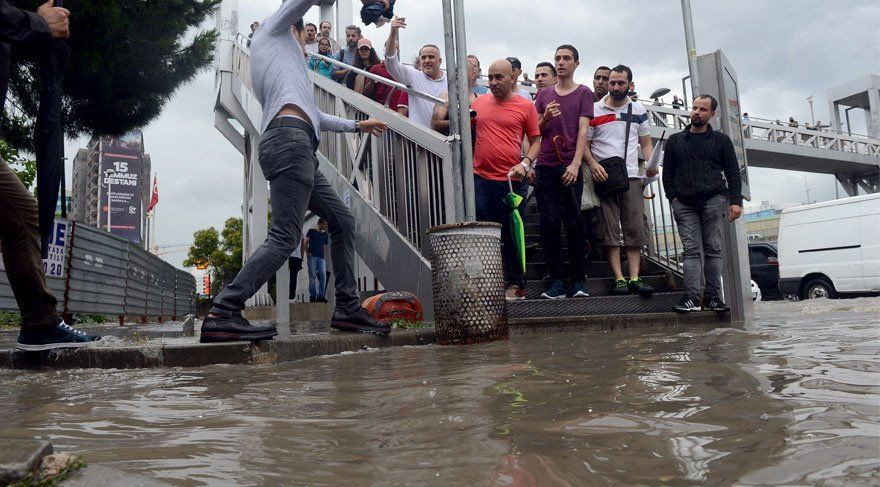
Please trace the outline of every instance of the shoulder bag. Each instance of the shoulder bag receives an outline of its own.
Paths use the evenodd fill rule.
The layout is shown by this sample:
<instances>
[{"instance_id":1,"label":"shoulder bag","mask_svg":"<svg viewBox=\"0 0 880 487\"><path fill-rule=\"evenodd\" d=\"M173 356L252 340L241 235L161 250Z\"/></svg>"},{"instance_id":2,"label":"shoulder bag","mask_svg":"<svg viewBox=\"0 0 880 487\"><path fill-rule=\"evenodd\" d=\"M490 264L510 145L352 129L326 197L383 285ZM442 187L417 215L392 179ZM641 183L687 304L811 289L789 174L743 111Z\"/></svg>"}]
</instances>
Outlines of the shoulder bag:
<instances>
[{"instance_id":1,"label":"shoulder bag","mask_svg":"<svg viewBox=\"0 0 880 487\"><path fill-rule=\"evenodd\" d=\"M606 198L627 192L629 189L628 175L626 161L628 150L632 117L632 102L627 107L627 118L625 132L625 141L623 157L615 156L598 161L607 174L607 178L604 182L595 181L595 189L600 198Z\"/></svg>"}]
</instances>

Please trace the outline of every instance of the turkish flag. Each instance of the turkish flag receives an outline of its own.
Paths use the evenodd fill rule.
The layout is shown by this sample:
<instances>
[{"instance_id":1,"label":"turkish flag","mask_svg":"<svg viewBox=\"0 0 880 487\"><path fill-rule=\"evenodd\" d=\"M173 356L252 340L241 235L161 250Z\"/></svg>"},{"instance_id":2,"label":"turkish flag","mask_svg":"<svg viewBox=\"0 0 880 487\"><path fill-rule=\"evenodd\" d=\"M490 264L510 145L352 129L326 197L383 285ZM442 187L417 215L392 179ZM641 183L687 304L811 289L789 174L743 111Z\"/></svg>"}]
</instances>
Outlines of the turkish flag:
<instances>
[{"instance_id":1,"label":"turkish flag","mask_svg":"<svg viewBox=\"0 0 880 487\"><path fill-rule=\"evenodd\" d=\"M149 205L147 210L148 212L152 211L154 207L158 204L159 200L158 187L157 180L157 176L154 176L154 179L152 193Z\"/></svg>"}]
</instances>

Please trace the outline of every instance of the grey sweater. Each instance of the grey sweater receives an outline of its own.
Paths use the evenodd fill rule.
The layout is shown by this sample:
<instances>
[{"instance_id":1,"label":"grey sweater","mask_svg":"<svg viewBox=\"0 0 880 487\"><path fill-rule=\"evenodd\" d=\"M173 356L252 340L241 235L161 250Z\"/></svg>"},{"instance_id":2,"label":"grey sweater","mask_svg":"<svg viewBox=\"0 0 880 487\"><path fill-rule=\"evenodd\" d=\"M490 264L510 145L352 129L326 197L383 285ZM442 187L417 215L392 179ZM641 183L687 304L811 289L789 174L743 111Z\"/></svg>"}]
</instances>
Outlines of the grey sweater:
<instances>
[{"instance_id":1,"label":"grey sweater","mask_svg":"<svg viewBox=\"0 0 880 487\"><path fill-rule=\"evenodd\" d=\"M291 28L318 0L285 0L280 8L263 22L254 35L251 48L251 76L254 93L262 106L261 133L265 131L270 123L284 106L289 104L296 105L308 116L320 141L321 131L342 132L356 130L355 122L320 112L315 103L312 83L309 78L306 60L299 42L292 36Z\"/></svg>"}]
</instances>

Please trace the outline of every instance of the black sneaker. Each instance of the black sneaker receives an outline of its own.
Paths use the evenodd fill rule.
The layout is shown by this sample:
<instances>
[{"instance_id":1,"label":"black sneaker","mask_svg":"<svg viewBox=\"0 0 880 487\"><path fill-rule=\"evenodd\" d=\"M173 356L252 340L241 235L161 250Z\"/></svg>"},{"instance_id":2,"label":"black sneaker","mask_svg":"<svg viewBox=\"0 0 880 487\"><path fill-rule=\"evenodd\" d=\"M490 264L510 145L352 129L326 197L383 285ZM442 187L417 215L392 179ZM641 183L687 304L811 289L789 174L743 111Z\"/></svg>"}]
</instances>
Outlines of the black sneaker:
<instances>
[{"instance_id":1,"label":"black sneaker","mask_svg":"<svg viewBox=\"0 0 880 487\"><path fill-rule=\"evenodd\" d=\"M622 278L615 280L614 286L612 290L612 295L629 295L630 291L628 281Z\"/></svg>"},{"instance_id":2,"label":"black sneaker","mask_svg":"<svg viewBox=\"0 0 880 487\"><path fill-rule=\"evenodd\" d=\"M338 309L335 310L331 319L331 328L337 331L367 333L385 335L391 332L391 325L383 324L377 321L365 310L359 307L355 312L350 314Z\"/></svg>"},{"instance_id":3,"label":"black sneaker","mask_svg":"<svg viewBox=\"0 0 880 487\"><path fill-rule=\"evenodd\" d=\"M77 348L82 347L93 341L100 340L101 336L92 336L71 327L62 321L54 327L47 330L36 332L21 332L18 338L16 349L24 351L43 351L56 349Z\"/></svg>"},{"instance_id":4,"label":"black sneaker","mask_svg":"<svg viewBox=\"0 0 880 487\"><path fill-rule=\"evenodd\" d=\"M701 311L700 304L693 298L689 296L684 296L678 304L673 308L675 312L685 313Z\"/></svg>"},{"instance_id":5,"label":"black sneaker","mask_svg":"<svg viewBox=\"0 0 880 487\"><path fill-rule=\"evenodd\" d=\"M705 307L706 310L714 311L719 312L726 312L730 310L729 306L724 303L718 296L712 296L707 299L707 303Z\"/></svg>"},{"instance_id":6,"label":"black sneaker","mask_svg":"<svg viewBox=\"0 0 880 487\"><path fill-rule=\"evenodd\" d=\"M628 288L631 293L640 295L645 298L650 298L655 293L654 289L640 278L638 278L629 280L628 284Z\"/></svg>"},{"instance_id":7,"label":"black sneaker","mask_svg":"<svg viewBox=\"0 0 880 487\"><path fill-rule=\"evenodd\" d=\"M222 342L241 341L257 341L270 339L278 334L275 325L252 325L242 315L235 315L228 318L221 318L207 317L203 320L201 330L201 337L200 341L203 343Z\"/></svg>"},{"instance_id":8,"label":"black sneaker","mask_svg":"<svg viewBox=\"0 0 880 487\"><path fill-rule=\"evenodd\" d=\"M564 285L560 279L554 279L551 283L550 287L543 293L541 295L542 298L554 300L559 299L563 299L567 297Z\"/></svg>"}]
</instances>

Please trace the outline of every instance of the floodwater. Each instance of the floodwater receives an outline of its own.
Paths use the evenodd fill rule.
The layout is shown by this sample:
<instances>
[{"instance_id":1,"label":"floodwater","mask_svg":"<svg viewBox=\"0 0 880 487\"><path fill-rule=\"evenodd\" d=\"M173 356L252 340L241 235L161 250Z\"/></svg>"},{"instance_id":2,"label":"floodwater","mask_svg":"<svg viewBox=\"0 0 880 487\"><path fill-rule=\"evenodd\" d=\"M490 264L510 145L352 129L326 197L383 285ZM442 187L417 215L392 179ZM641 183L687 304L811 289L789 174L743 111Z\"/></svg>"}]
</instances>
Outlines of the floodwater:
<instances>
[{"instance_id":1,"label":"floodwater","mask_svg":"<svg viewBox=\"0 0 880 487\"><path fill-rule=\"evenodd\" d=\"M470 347L428 347L370 351L271 366L216 366L197 369L114 371L0 372L1 437L50 439L59 451L82 453L87 461L181 485L461 485L492 486L701 485L879 485L880 476L880 298L851 300L758 304L756 321L744 330L703 328L602 333L563 333L514 337L511 341Z\"/></svg>"}]
</instances>

